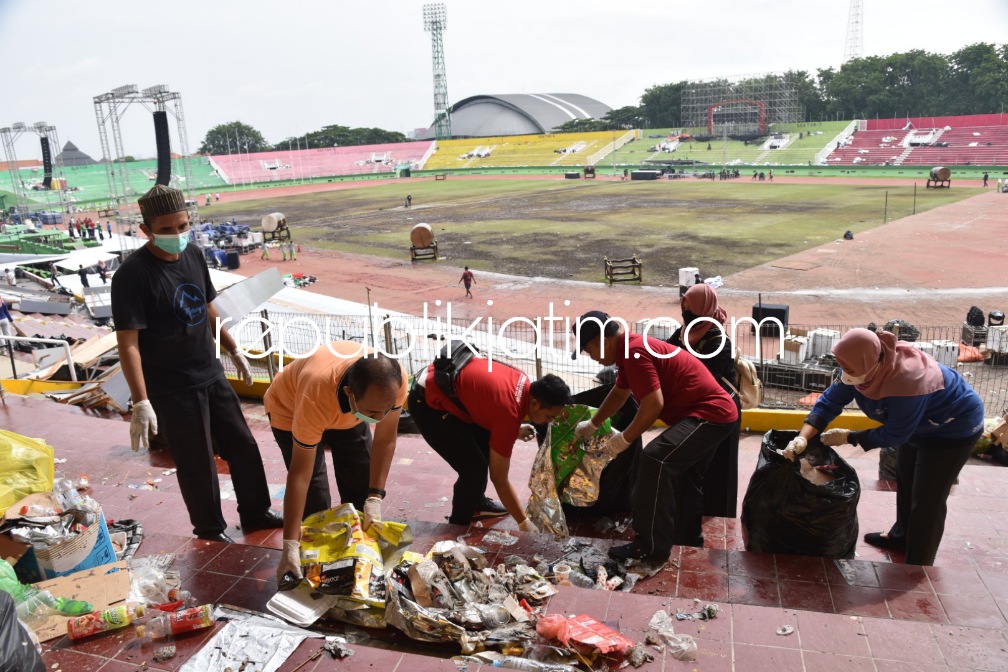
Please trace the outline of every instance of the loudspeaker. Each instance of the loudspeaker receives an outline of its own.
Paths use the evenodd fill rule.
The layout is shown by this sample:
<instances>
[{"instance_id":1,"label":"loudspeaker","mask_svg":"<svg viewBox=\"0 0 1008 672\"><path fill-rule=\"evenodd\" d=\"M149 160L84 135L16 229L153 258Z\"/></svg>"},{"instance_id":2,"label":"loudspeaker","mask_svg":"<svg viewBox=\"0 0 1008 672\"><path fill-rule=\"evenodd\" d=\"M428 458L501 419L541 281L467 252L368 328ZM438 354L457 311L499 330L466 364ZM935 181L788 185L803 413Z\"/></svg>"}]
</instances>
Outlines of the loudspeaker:
<instances>
[{"instance_id":1,"label":"loudspeaker","mask_svg":"<svg viewBox=\"0 0 1008 672\"><path fill-rule=\"evenodd\" d=\"M789 306L785 304L765 304L754 304L752 307L752 318L758 323L767 318L776 318L780 323L786 332L789 320ZM778 326L775 322L767 322L762 325L760 329L760 335L765 336L776 337L781 333ZM751 333L755 333L754 325L751 329Z\"/></svg>"},{"instance_id":2,"label":"loudspeaker","mask_svg":"<svg viewBox=\"0 0 1008 672\"><path fill-rule=\"evenodd\" d=\"M171 172L171 153L169 132L167 114L165 111L155 111L153 114L156 140L157 154L157 169L156 184L168 186L170 182Z\"/></svg>"},{"instance_id":3,"label":"loudspeaker","mask_svg":"<svg viewBox=\"0 0 1008 672\"><path fill-rule=\"evenodd\" d=\"M44 176L43 181L43 186L45 190L50 190L52 185L52 166L50 145L47 137L41 137L41 146L43 165Z\"/></svg>"}]
</instances>

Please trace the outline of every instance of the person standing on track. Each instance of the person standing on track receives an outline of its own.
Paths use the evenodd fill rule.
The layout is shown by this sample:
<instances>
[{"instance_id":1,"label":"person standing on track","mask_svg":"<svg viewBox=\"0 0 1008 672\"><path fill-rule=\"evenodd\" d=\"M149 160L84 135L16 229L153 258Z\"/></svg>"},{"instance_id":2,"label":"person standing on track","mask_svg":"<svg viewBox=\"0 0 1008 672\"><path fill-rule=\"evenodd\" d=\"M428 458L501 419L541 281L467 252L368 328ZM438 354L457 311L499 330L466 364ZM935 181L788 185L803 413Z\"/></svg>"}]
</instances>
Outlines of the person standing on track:
<instances>
[{"instance_id":1,"label":"person standing on track","mask_svg":"<svg viewBox=\"0 0 1008 672\"><path fill-rule=\"evenodd\" d=\"M466 298L473 298L471 291L471 287L475 282L474 274L470 270L468 266L464 266L464 271L460 279L459 283L463 283L466 290Z\"/></svg>"}]
</instances>

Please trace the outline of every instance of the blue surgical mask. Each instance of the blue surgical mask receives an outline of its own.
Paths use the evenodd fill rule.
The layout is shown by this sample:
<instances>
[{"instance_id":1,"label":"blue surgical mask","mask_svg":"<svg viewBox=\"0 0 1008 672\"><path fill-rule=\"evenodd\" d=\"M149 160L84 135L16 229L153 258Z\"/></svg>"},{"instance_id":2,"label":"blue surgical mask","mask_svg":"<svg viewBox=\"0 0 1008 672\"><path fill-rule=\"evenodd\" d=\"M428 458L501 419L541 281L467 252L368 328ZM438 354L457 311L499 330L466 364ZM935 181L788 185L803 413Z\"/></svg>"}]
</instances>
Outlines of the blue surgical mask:
<instances>
[{"instance_id":1,"label":"blue surgical mask","mask_svg":"<svg viewBox=\"0 0 1008 672\"><path fill-rule=\"evenodd\" d=\"M182 234L153 234L154 241L154 245L168 254L180 254L186 248L189 238L189 232Z\"/></svg>"},{"instance_id":2,"label":"blue surgical mask","mask_svg":"<svg viewBox=\"0 0 1008 672\"><path fill-rule=\"evenodd\" d=\"M355 400L348 396L351 401L353 410L353 415L360 420L361 420L368 424L376 424L381 421L361 413L357 410Z\"/></svg>"}]
</instances>

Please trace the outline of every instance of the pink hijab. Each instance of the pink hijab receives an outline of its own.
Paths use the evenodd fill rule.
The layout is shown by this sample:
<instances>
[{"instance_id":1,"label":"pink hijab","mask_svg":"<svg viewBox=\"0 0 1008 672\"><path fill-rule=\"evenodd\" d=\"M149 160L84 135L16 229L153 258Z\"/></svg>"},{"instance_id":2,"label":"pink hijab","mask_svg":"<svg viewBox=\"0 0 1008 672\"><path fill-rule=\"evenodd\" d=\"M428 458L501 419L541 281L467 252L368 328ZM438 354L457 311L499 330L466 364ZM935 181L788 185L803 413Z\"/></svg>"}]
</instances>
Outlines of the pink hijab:
<instances>
[{"instance_id":1,"label":"pink hijab","mask_svg":"<svg viewBox=\"0 0 1008 672\"><path fill-rule=\"evenodd\" d=\"M725 327L727 316L726 311L718 305L717 294L713 288L705 284L697 284L690 287L683 296L681 300L681 309L689 312L699 317L711 317ZM690 345L696 345L712 326L710 322L704 321L690 329L689 338Z\"/></svg>"},{"instance_id":2,"label":"pink hijab","mask_svg":"<svg viewBox=\"0 0 1008 672\"><path fill-rule=\"evenodd\" d=\"M856 376L864 375L878 365L867 381L855 388L865 397L875 399L924 395L944 388L943 374L935 360L930 356L906 342L898 341L895 335L888 332L876 333L860 327L847 331L832 350L838 362Z\"/></svg>"}]
</instances>

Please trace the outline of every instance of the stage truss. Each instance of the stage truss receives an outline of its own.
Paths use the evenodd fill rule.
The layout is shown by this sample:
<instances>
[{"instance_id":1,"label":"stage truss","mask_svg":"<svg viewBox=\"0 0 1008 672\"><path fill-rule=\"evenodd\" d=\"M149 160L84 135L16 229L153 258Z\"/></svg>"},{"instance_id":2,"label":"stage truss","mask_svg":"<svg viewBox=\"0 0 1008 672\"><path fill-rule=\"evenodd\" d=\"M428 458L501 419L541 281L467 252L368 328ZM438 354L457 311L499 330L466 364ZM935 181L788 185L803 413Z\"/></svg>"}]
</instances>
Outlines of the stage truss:
<instances>
[{"instance_id":1,"label":"stage truss","mask_svg":"<svg viewBox=\"0 0 1008 672\"><path fill-rule=\"evenodd\" d=\"M797 98L796 86L783 74L767 73L687 83L682 90L681 114L683 126L699 139L728 137L749 139L769 135L784 125L802 122L802 110Z\"/></svg>"},{"instance_id":2,"label":"stage truss","mask_svg":"<svg viewBox=\"0 0 1008 672\"><path fill-rule=\"evenodd\" d=\"M54 206L49 199L50 195L55 192L58 198L59 210L64 213L69 211L69 198L65 189L66 184L60 155L62 150L59 141L56 127L41 121L29 126L21 122L14 123L9 127L0 128L0 142L2 142L15 200L14 206L24 217L30 212L29 200L36 200L27 193L32 190L23 181L20 169L18 169L15 143L23 134L32 133L48 140L50 156L50 175L43 174L43 184L47 176L51 184L47 187L38 193L45 194L47 210Z\"/></svg>"},{"instance_id":3,"label":"stage truss","mask_svg":"<svg viewBox=\"0 0 1008 672\"><path fill-rule=\"evenodd\" d=\"M176 120L179 162L182 167L182 175L172 171L171 185L184 192L194 221L199 221L197 199L192 186L192 173L181 93L169 91L167 85L157 85L141 90L135 84L121 86L93 98L103 158L105 159L111 206L123 214L136 211L136 200L141 194L131 187L128 172L128 163L122 160L126 155L122 137L120 121L130 106L136 102L152 113L156 111L164 111Z\"/></svg>"}]
</instances>

